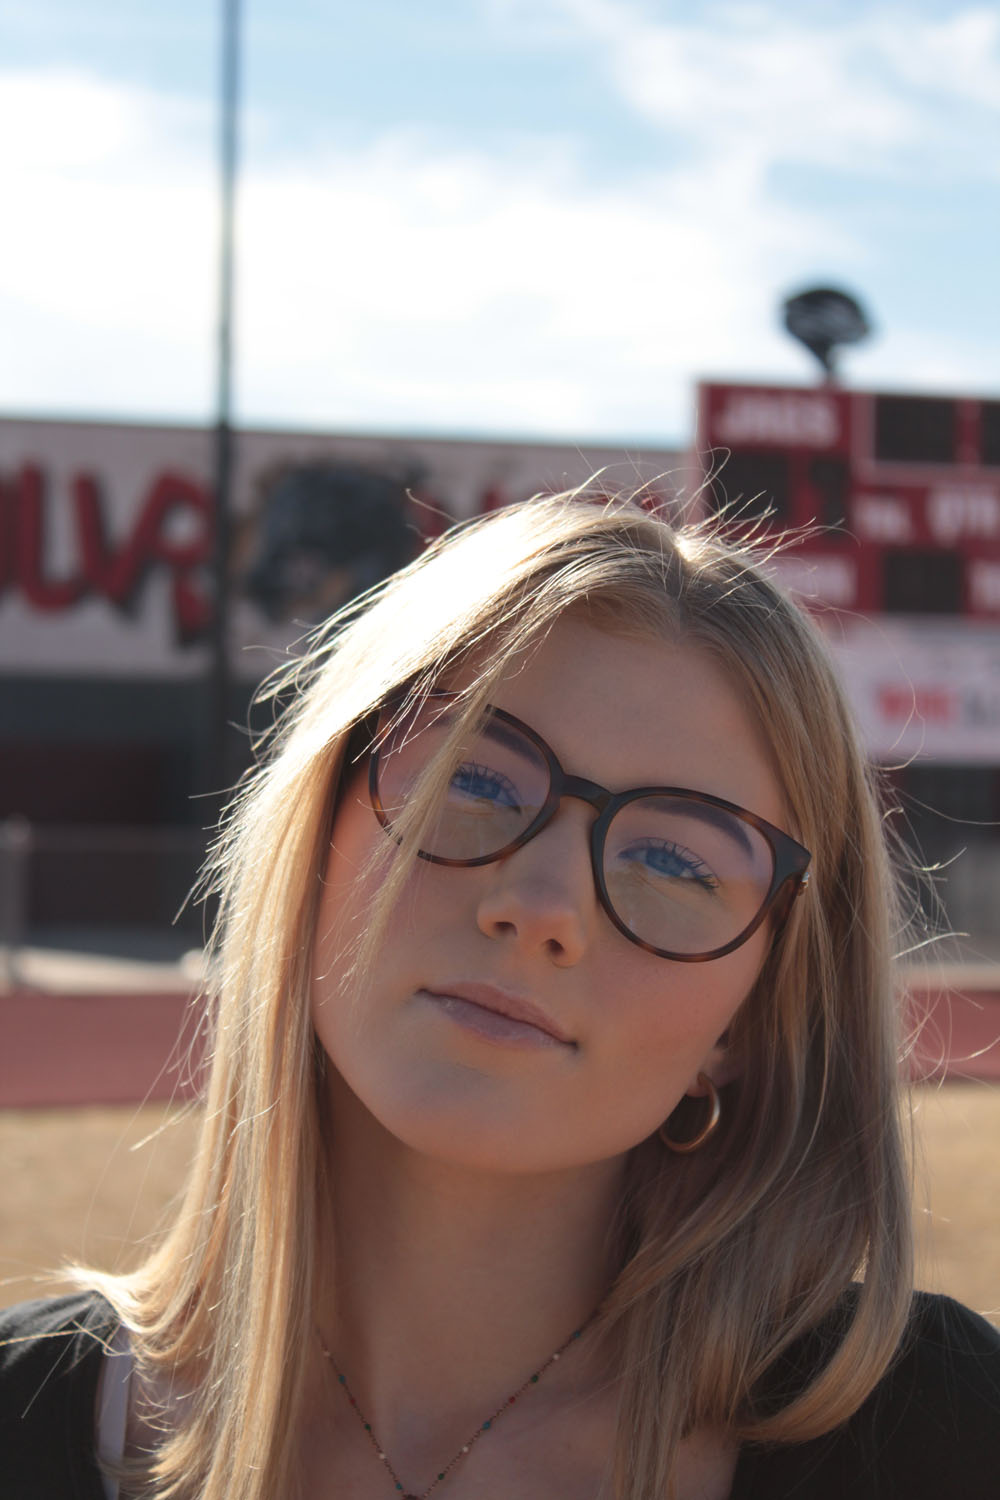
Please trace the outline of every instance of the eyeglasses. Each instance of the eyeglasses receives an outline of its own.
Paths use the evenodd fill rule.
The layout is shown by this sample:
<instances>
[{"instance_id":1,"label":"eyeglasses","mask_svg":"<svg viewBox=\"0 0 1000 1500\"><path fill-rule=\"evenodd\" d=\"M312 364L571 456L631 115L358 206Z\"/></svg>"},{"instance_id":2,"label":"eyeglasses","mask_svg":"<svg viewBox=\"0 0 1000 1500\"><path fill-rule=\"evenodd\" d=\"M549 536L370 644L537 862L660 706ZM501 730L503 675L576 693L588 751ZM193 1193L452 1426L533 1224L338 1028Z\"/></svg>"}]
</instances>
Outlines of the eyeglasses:
<instances>
[{"instance_id":1,"label":"eyeglasses","mask_svg":"<svg viewBox=\"0 0 1000 1500\"><path fill-rule=\"evenodd\" d=\"M554 817L564 796L583 800L598 812L590 832L591 867L599 900L611 921L630 941L659 956L684 962L701 962L721 957L745 943L771 911L777 928L786 919L794 897L805 888L811 854L787 834L740 806L704 793L673 787L647 786L614 793L594 782L566 773L551 748L528 725L501 709L488 706L454 755L452 768L419 858L445 866L474 867L503 859L535 837ZM455 728L454 695L440 693L395 713L384 711L369 766L369 792L375 814L387 832Z\"/></svg>"}]
</instances>

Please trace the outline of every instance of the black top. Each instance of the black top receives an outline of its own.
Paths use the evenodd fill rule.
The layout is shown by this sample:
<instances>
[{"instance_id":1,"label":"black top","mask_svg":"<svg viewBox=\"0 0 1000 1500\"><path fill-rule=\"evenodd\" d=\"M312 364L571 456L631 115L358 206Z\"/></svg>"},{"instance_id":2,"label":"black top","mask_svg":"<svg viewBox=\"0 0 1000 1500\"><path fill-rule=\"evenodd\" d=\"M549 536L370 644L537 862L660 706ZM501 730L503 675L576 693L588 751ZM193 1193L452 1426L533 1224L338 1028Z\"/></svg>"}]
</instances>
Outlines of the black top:
<instances>
[{"instance_id":1,"label":"black top","mask_svg":"<svg viewBox=\"0 0 1000 1500\"><path fill-rule=\"evenodd\" d=\"M909 1330L893 1366L863 1406L847 1423L824 1437L796 1446L742 1449L729 1500L951 1500L997 1500L1000 1495L1000 1331L951 1299L918 1293ZM104 1342L116 1327L115 1314L97 1293L31 1302L0 1312L0 1491L6 1500L105 1500L94 1455L96 1395ZM781 1379L788 1393L831 1355L851 1302L848 1297L841 1311L803 1341L782 1366Z\"/></svg>"},{"instance_id":2,"label":"black top","mask_svg":"<svg viewBox=\"0 0 1000 1500\"><path fill-rule=\"evenodd\" d=\"M0 1493L8 1500L106 1500L94 1453L97 1389L105 1339L113 1333L118 1320L109 1305L97 1293L86 1293L25 1303L0 1311Z\"/></svg>"}]
</instances>

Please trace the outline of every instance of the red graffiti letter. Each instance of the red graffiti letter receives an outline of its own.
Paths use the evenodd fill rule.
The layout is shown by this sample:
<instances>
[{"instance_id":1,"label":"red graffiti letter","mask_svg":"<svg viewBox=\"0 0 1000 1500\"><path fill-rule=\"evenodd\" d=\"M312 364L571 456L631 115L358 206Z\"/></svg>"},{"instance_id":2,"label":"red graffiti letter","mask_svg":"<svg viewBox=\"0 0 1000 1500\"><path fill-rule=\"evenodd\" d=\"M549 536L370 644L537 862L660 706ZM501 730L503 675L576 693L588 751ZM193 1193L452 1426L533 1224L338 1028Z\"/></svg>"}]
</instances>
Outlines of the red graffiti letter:
<instances>
[{"instance_id":1,"label":"red graffiti letter","mask_svg":"<svg viewBox=\"0 0 1000 1500\"><path fill-rule=\"evenodd\" d=\"M59 582L50 582L44 578L45 522L45 500L42 473L37 466L28 464L21 471L16 499L19 514L16 535L17 560L16 571L25 597L35 608L45 611L59 611L75 605L85 591L85 582L79 575Z\"/></svg>"}]
</instances>

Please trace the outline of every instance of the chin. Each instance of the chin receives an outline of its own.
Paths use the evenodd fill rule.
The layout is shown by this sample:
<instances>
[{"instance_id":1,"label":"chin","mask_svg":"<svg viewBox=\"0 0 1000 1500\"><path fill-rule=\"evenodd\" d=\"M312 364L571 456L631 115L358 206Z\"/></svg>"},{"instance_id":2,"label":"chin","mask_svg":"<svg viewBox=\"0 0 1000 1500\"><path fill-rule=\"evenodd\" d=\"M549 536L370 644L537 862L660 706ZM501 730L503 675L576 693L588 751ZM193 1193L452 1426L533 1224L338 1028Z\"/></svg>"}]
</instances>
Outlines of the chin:
<instances>
[{"instance_id":1,"label":"chin","mask_svg":"<svg viewBox=\"0 0 1000 1500\"><path fill-rule=\"evenodd\" d=\"M549 1127L520 1113L470 1107L468 1102L446 1104L440 1098L407 1108L397 1095L389 1109L380 1112L378 1123L398 1144L424 1158L454 1169L507 1176L527 1176L579 1170L625 1157L634 1141L589 1139L581 1129L566 1129L561 1122L552 1122Z\"/></svg>"}]
</instances>

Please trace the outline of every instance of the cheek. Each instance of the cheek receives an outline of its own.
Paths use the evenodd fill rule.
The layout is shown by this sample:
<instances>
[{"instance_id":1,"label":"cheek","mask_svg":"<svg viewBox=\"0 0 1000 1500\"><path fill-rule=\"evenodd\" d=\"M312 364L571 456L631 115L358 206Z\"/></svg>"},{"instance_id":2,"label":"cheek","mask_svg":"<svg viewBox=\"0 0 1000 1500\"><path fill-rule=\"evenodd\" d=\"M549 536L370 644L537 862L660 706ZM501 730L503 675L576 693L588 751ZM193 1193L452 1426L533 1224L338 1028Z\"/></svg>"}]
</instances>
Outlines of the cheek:
<instances>
[{"instance_id":1,"label":"cheek","mask_svg":"<svg viewBox=\"0 0 1000 1500\"><path fill-rule=\"evenodd\" d=\"M674 1080L678 1072L685 1074L682 1092L722 1039L756 981L767 952L767 938L756 935L744 947L723 958L698 965L651 959L652 972L640 953L638 963L619 967L618 977L607 993L618 995L624 1023L621 1034L631 1065L646 1077L660 1072Z\"/></svg>"},{"instance_id":2,"label":"cheek","mask_svg":"<svg viewBox=\"0 0 1000 1500\"><path fill-rule=\"evenodd\" d=\"M386 836L380 827L371 806L367 791L368 779L367 770L362 769L355 772L341 790L332 827L326 874L328 880L349 879L354 871L363 865Z\"/></svg>"},{"instance_id":3,"label":"cheek","mask_svg":"<svg viewBox=\"0 0 1000 1500\"><path fill-rule=\"evenodd\" d=\"M334 994L340 993L351 955L363 930L363 918L370 905L376 878L371 872L372 857L377 853L385 838L367 799L365 776L358 772L345 787L334 821L326 863L321 875L321 892L313 954L313 1012Z\"/></svg>"}]
</instances>

